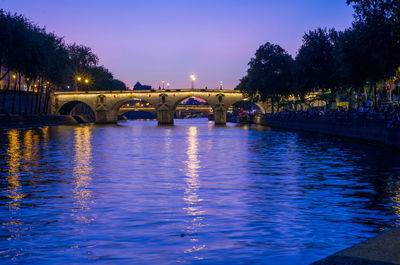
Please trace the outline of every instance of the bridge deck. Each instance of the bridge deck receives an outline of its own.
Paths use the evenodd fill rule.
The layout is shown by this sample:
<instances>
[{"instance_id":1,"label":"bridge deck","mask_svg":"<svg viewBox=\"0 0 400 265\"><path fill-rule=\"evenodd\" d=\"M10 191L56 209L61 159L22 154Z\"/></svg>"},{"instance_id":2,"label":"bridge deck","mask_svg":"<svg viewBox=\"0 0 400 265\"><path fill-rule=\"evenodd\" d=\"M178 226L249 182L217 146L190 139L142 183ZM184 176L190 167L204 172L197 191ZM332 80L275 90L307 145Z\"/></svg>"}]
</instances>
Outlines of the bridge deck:
<instances>
[{"instance_id":1,"label":"bridge deck","mask_svg":"<svg viewBox=\"0 0 400 265\"><path fill-rule=\"evenodd\" d=\"M52 92L56 95L67 94L143 94L154 93L175 92L199 92L220 93L229 93L242 94L242 92L238 90L230 90L208 89L172 89L156 90L152 89L154 90L126 90L98 91L56 91Z\"/></svg>"}]
</instances>

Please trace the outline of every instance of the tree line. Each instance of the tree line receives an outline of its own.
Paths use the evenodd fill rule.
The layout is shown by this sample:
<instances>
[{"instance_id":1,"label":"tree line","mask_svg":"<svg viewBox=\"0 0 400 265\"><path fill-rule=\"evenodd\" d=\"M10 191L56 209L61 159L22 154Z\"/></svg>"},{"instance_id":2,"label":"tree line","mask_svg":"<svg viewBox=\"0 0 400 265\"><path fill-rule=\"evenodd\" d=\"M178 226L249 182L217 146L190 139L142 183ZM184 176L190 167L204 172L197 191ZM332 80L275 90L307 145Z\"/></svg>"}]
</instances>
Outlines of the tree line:
<instances>
[{"instance_id":1,"label":"tree line","mask_svg":"<svg viewBox=\"0 0 400 265\"><path fill-rule=\"evenodd\" d=\"M50 91L55 90L126 90L126 85L121 81L113 78L112 73L103 66L99 66L99 60L90 47L76 44L66 44L63 38L38 26L23 16L0 9L0 82L2 86L2 100L0 104L0 112L5 113L6 100L10 100L6 93L13 90L12 107L12 113L34 113L47 112ZM18 105L19 110L15 110L14 105ZM25 104L20 100L26 100ZM29 104L31 109L27 109Z\"/></svg>"},{"instance_id":2,"label":"tree line","mask_svg":"<svg viewBox=\"0 0 400 265\"><path fill-rule=\"evenodd\" d=\"M333 29L320 28L304 33L302 44L294 58L280 46L268 42L260 46L248 64L247 75L242 78L236 88L245 92L254 97L260 97L263 101L268 99L275 103L292 95L302 98L311 92L322 91L320 97L326 100L334 98L339 94L345 94L350 95L356 92L360 92L371 96L371 100L376 101L376 94L387 88L391 89L398 83L400 60L400 0L347 0L347 4L353 5L355 11L354 20L351 27L343 31L337 31Z\"/></svg>"}]
</instances>

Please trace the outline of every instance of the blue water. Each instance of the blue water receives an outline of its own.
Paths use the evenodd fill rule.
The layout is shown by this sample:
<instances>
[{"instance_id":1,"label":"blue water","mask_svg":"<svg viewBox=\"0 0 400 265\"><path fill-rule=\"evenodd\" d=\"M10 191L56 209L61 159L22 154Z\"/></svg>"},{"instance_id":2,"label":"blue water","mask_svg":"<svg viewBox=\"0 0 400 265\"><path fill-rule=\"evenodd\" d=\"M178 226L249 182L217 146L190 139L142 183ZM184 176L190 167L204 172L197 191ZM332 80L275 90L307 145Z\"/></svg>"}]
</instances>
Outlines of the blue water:
<instances>
[{"instance_id":1,"label":"blue water","mask_svg":"<svg viewBox=\"0 0 400 265\"><path fill-rule=\"evenodd\" d=\"M290 131L274 131L264 127L238 126L230 123L225 127L214 127L213 122L200 120L176 120L175 126L158 127L155 121L133 121L107 126L63 126L0 131L0 264L224 264L308 264L376 234L385 229L400 225L400 152L364 142Z\"/></svg>"}]
</instances>

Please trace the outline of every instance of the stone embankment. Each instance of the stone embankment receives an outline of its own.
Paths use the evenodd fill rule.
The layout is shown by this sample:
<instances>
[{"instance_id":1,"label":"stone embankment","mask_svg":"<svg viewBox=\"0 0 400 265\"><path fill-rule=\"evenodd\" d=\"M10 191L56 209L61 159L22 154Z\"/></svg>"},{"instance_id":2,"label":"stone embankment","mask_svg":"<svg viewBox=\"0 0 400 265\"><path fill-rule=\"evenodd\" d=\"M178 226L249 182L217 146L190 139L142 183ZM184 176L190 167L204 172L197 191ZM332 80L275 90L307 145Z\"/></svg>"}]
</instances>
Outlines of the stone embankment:
<instances>
[{"instance_id":1,"label":"stone embankment","mask_svg":"<svg viewBox=\"0 0 400 265\"><path fill-rule=\"evenodd\" d=\"M71 116L57 115L14 115L0 114L0 129L15 128L33 127L44 126L67 125L74 125L85 122L85 119L79 116L75 118Z\"/></svg>"},{"instance_id":2,"label":"stone embankment","mask_svg":"<svg viewBox=\"0 0 400 265\"><path fill-rule=\"evenodd\" d=\"M265 115L260 124L274 128L279 128L297 130L326 134L337 136L347 137L375 142L381 144L393 147L400 148L400 128L391 126L387 120L381 119L348 119L341 117L337 118L327 117L304 117L284 115Z\"/></svg>"},{"instance_id":3,"label":"stone embankment","mask_svg":"<svg viewBox=\"0 0 400 265\"><path fill-rule=\"evenodd\" d=\"M400 229L396 228L388 231L382 234L367 240L356 245L341 251L314 263L311 265L383 265L400 264Z\"/></svg>"}]
</instances>

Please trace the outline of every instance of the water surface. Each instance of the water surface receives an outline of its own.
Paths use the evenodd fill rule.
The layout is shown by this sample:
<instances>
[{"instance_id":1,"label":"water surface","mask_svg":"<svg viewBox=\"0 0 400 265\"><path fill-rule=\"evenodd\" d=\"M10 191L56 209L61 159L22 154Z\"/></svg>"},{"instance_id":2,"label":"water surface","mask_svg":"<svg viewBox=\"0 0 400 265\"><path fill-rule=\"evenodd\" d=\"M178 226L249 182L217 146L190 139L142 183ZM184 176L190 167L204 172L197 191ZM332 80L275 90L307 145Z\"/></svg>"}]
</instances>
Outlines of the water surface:
<instances>
[{"instance_id":1,"label":"water surface","mask_svg":"<svg viewBox=\"0 0 400 265\"><path fill-rule=\"evenodd\" d=\"M214 127L213 123L205 120L176 120L176 126L157 127L156 121L133 121L107 126L63 126L0 131L0 264L78 264L85 263L110 264L307 264L375 235L385 229L399 225L400 207L400 153L380 146L345 139L288 131L272 131L264 127L252 127L229 124L225 127Z\"/></svg>"}]
</instances>

